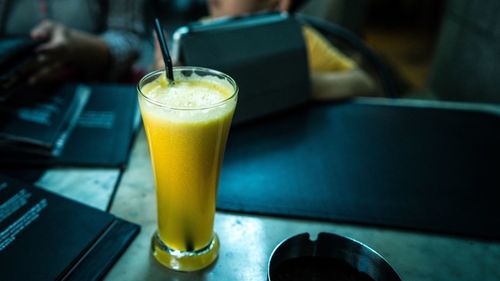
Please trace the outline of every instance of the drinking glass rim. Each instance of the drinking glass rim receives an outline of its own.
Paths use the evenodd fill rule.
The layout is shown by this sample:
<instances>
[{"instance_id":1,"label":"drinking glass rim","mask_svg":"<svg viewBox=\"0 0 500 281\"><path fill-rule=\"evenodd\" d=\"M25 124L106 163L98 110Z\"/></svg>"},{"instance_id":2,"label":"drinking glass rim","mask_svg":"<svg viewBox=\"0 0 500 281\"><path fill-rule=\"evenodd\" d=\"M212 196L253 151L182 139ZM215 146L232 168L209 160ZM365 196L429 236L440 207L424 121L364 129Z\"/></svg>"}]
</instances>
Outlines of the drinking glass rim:
<instances>
[{"instance_id":1,"label":"drinking glass rim","mask_svg":"<svg viewBox=\"0 0 500 281\"><path fill-rule=\"evenodd\" d=\"M177 67L173 67L173 71L176 72L186 70L195 72L197 70L201 71L206 72L215 76L221 76L225 79L233 86L234 90L232 94L228 97L216 103L207 106L199 107L182 107L170 106L168 105L153 99L147 96L142 92L141 87L144 81L155 75L161 75L161 73L165 73L165 70L163 69L153 71L145 75L139 82L136 87L139 94L147 101L155 105L163 108L167 108L173 110L182 110L189 111L200 110L204 110L214 108L220 106L224 104L235 97L239 91L238 85L236 83L233 78L223 72L208 68L195 66L181 66Z\"/></svg>"}]
</instances>

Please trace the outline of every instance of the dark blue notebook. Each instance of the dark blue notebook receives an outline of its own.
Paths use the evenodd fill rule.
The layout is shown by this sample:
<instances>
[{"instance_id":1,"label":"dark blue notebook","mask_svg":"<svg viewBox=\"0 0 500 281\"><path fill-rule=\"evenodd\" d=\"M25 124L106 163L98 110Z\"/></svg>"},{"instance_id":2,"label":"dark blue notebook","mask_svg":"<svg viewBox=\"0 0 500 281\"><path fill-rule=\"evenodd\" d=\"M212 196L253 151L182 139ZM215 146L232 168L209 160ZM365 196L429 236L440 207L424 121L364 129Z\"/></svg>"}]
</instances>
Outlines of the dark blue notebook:
<instances>
[{"instance_id":1,"label":"dark blue notebook","mask_svg":"<svg viewBox=\"0 0 500 281\"><path fill-rule=\"evenodd\" d=\"M280 114L231 129L221 175L217 206L221 210L296 217L436 231L449 234L468 235L484 238L500 239L500 203L500 110L492 106L471 106L447 103L367 99L335 104L313 104L284 114Z\"/></svg>"},{"instance_id":2,"label":"dark blue notebook","mask_svg":"<svg viewBox=\"0 0 500 281\"><path fill-rule=\"evenodd\" d=\"M0 175L0 270L2 280L98 280L102 278L132 241L140 230L139 226L120 219L108 213L95 209L44 190Z\"/></svg>"},{"instance_id":3,"label":"dark blue notebook","mask_svg":"<svg viewBox=\"0 0 500 281\"><path fill-rule=\"evenodd\" d=\"M74 128L69 135L63 149L57 157L46 157L30 153L20 153L11 149L0 149L0 165L5 167L20 166L24 167L59 166L119 167L123 167L128 163L130 149L140 124L140 119L136 89L130 85L104 84L89 85L90 96Z\"/></svg>"}]
</instances>

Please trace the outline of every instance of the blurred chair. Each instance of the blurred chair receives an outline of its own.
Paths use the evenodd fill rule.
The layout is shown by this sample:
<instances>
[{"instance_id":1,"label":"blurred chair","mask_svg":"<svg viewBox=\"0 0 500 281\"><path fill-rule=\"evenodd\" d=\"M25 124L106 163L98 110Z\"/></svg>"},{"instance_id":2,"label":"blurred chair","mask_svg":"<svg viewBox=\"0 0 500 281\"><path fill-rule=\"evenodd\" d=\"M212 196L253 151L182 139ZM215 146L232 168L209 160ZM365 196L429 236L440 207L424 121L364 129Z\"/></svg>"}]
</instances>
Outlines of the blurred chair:
<instances>
[{"instance_id":1,"label":"blurred chair","mask_svg":"<svg viewBox=\"0 0 500 281\"><path fill-rule=\"evenodd\" d=\"M336 47L340 49L349 56L354 57L361 67L376 80L383 92L383 96L388 97L396 97L401 94L397 85L397 80L391 68L369 47L365 43L360 37L352 31L338 24L314 16L310 16L302 14L297 14L296 18L302 22L313 27L318 31Z\"/></svg>"},{"instance_id":2,"label":"blurred chair","mask_svg":"<svg viewBox=\"0 0 500 281\"><path fill-rule=\"evenodd\" d=\"M439 99L447 100L473 102L500 103L500 55L500 1L496 0L449 0L445 12L428 82L428 87L432 94Z\"/></svg>"},{"instance_id":3,"label":"blurred chair","mask_svg":"<svg viewBox=\"0 0 500 281\"><path fill-rule=\"evenodd\" d=\"M329 0L327 1L307 1L300 10L300 13L307 15L321 18L338 24L358 34L361 35L369 0Z\"/></svg>"}]
</instances>

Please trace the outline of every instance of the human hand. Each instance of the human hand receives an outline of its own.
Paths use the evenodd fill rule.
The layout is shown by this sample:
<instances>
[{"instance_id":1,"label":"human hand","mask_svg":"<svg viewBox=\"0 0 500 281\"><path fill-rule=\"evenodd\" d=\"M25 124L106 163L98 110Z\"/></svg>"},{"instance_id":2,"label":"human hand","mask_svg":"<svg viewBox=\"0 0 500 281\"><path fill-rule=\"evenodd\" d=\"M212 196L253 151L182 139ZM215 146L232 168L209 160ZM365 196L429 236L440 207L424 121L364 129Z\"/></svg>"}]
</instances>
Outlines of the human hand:
<instances>
[{"instance_id":1,"label":"human hand","mask_svg":"<svg viewBox=\"0 0 500 281\"><path fill-rule=\"evenodd\" d=\"M45 20L31 30L31 37L36 40L44 40L45 42L36 48L36 60L32 74L28 82L31 84L36 84L53 80L58 77L64 66L70 61L73 54L73 49L74 43L71 35L72 31L64 25L47 20Z\"/></svg>"}]
</instances>

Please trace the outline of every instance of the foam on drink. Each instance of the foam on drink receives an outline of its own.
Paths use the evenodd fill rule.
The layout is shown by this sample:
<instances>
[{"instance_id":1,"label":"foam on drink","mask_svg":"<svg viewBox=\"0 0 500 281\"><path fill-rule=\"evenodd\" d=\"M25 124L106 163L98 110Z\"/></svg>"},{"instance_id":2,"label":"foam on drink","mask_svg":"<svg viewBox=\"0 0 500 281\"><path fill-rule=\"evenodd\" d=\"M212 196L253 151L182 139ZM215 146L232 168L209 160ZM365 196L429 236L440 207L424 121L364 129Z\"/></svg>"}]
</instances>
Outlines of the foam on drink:
<instances>
[{"instance_id":1,"label":"foam on drink","mask_svg":"<svg viewBox=\"0 0 500 281\"><path fill-rule=\"evenodd\" d=\"M232 96L234 92L233 86L226 80L212 76L200 76L193 72L188 76L182 75L182 73L175 73L175 83L171 86L164 75L159 76L157 79L143 86L141 90L144 95L152 102L150 110L152 114L161 114L163 118L167 118L171 121L183 122L202 121L220 117L231 112L234 108L234 104L221 104ZM155 111L154 107L158 107Z\"/></svg>"}]
</instances>

